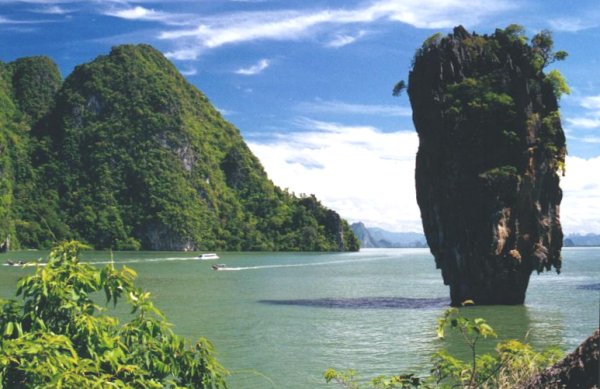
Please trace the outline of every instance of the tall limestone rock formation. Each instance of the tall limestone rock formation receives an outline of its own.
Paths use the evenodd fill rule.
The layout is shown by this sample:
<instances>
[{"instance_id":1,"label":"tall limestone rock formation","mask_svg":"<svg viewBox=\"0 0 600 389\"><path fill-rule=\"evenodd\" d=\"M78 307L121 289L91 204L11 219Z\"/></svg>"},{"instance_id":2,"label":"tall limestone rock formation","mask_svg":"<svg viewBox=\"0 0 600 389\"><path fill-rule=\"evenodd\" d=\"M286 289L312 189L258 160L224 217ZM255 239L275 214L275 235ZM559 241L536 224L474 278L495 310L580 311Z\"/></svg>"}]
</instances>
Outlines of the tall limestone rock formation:
<instances>
[{"instance_id":1,"label":"tall limestone rock formation","mask_svg":"<svg viewBox=\"0 0 600 389\"><path fill-rule=\"evenodd\" d=\"M5 180L0 183L7 204L0 203L0 241L6 231L15 231L17 242L26 247L45 247L53 240L77 238L99 248L171 250L286 250L335 251L358 250L358 242L347 224L337 213L322 206L314 196L297 197L275 186L268 178L258 159L252 154L237 129L225 120L200 91L188 83L161 53L147 45L126 45L113 48L110 54L78 67L64 81L36 83L31 74L42 76L44 67L27 58L2 66L1 85L8 92L0 94L0 99L10 102L10 110L0 109L0 121L10 114L25 123L27 128L18 144L28 144L24 168L32 173L19 179L13 169L15 159L0 155L0 172ZM14 201L13 188L28 184L31 188L24 200ZM17 218L10 201L20 203Z\"/></svg>"},{"instance_id":2,"label":"tall limestone rock formation","mask_svg":"<svg viewBox=\"0 0 600 389\"><path fill-rule=\"evenodd\" d=\"M445 282L450 288L452 304L459 305L466 300L472 300L477 304L523 304L531 271L560 270L563 235L559 219L559 206L562 196L557 172L564 171L566 148L558 110L557 97L565 87L562 77L556 73L545 75L543 69L548 62L566 57L564 52L552 53L550 35L537 36L530 47L516 25L487 36L469 34L462 26L446 37L433 36L417 51L409 78L408 92L413 111L413 119L420 141L416 164L416 180L417 198L428 243Z\"/></svg>"}]
</instances>

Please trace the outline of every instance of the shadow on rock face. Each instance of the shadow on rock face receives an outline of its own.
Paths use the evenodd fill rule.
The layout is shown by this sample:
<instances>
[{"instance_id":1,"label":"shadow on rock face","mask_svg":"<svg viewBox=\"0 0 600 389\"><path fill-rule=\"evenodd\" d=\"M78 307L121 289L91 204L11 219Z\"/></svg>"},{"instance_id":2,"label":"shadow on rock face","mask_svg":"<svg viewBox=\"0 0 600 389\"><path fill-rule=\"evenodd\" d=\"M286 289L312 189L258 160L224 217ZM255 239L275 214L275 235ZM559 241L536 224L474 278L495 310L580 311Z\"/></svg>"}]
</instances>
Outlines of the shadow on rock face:
<instances>
[{"instance_id":1,"label":"shadow on rock face","mask_svg":"<svg viewBox=\"0 0 600 389\"><path fill-rule=\"evenodd\" d=\"M439 308L448 307L451 301L447 298L416 298L394 297L360 297L356 298L330 298L308 299L280 300L260 300L259 303L274 305L285 305L342 309L418 309Z\"/></svg>"}]
</instances>

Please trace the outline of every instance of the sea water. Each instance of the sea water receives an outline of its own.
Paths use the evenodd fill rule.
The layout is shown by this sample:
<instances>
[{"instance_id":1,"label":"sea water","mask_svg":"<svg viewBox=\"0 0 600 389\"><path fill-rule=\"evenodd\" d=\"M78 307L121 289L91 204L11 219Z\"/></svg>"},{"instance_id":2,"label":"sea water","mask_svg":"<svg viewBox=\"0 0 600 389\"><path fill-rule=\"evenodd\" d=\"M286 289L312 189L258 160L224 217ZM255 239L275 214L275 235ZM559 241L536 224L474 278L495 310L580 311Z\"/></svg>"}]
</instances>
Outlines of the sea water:
<instances>
[{"instance_id":1,"label":"sea water","mask_svg":"<svg viewBox=\"0 0 600 389\"><path fill-rule=\"evenodd\" d=\"M231 373L228 382L231 388L305 388L336 387L324 383L322 372L329 367L340 369L354 368L365 380L381 374L391 375L406 372L427 372L430 355L441 347L466 358L468 352L458 337L449 336L445 341L436 340L435 322L449 305L448 291L428 249L364 249L357 253L222 253L218 261L202 261L192 258L199 253L116 252L114 262L136 269L139 283L152 294L158 307L167 315L176 332L192 340L201 336L207 337L215 345L219 360ZM565 248L563 252L563 268L560 275L553 272L532 274L525 305L473 307L464 310L465 316L485 318L497 331L500 340L511 338L525 340L539 350L552 344L571 351L598 327L600 292L600 248ZM0 266L0 298L12 297L17 279L33 269ZM82 260L101 266L111 260L109 252L86 252ZM10 258L29 260L45 256L45 252L20 252L0 255L0 263ZM213 263L226 263L227 271L215 271L210 268ZM482 343L481 352L493 352L494 342Z\"/></svg>"}]
</instances>

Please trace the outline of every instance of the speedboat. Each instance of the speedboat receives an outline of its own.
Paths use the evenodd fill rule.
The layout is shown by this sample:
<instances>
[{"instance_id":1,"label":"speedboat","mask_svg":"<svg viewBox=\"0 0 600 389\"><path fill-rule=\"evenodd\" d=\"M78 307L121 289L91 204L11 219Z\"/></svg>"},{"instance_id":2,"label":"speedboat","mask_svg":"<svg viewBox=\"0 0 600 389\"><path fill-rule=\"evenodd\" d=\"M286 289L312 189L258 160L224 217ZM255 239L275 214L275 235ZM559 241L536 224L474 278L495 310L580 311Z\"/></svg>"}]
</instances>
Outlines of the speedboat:
<instances>
[{"instance_id":1,"label":"speedboat","mask_svg":"<svg viewBox=\"0 0 600 389\"><path fill-rule=\"evenodd\" d=\"M224 264L214 264L211 266L213 270L221 270L225 268L227 266Z\"/></svg>"},{"instance_id":2,"label":"speedboat","mask_svg":"<svg viewBox=\"0 0 600 389\"><path fill-rule=\"evenodd\" d=\"M26 262L22 261L23 260L15 261L11 260L7 260L5 265L8 266L16 266L20 267L26 265Z\"/></svg>"},{"instance_id":3,"label":"speedboat","mask_svg":"<svg viewBox=\"0 0 600 389\"><path fill-rule=\"evenodd\" d=\"M202 260L214 260L219 259L219 256L215 253L205 253L195 258Z\"/></svg>"}]
</instances>

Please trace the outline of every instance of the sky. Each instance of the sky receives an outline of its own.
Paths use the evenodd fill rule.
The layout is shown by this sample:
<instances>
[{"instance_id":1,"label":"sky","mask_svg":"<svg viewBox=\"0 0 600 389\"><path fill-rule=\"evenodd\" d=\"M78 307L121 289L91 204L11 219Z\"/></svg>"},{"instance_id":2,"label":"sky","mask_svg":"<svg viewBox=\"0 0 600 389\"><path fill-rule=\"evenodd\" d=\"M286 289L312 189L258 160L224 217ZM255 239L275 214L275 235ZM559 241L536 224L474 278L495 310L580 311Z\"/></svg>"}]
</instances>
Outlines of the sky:
<instances>
[{"instance_id":1,"label":"sky","mask_svg":"<svg viewBox=\"0 0 600 389\"><path fill-rule=\"evenodd\" d=\"M553 64L566 77L573 93L560 99L561 113L568 146L567 171L561 182L564 194L560 212L564 233L600 233L600 76L600 2L596 0L470 0L178 0L164 1L142 0L0 0L0 60L6 63L23 56L46 55L55 60L65 78L76 66L108 53L113 45L128 43L149 43L164 53L191 83L204 92L225 118L237 127L276 185L297 193L313 194L347 220L394 231L422 231L414 186L414 167L418 141L407 96L393 97L391 91L398 80L407 79L415 49L428 37L437 32L450 33L457 24L483 35L513 23L524 26L529 37L544 29L552 30L556 49L570 53L566 61Z\"/></svg>"}]
</instances>

